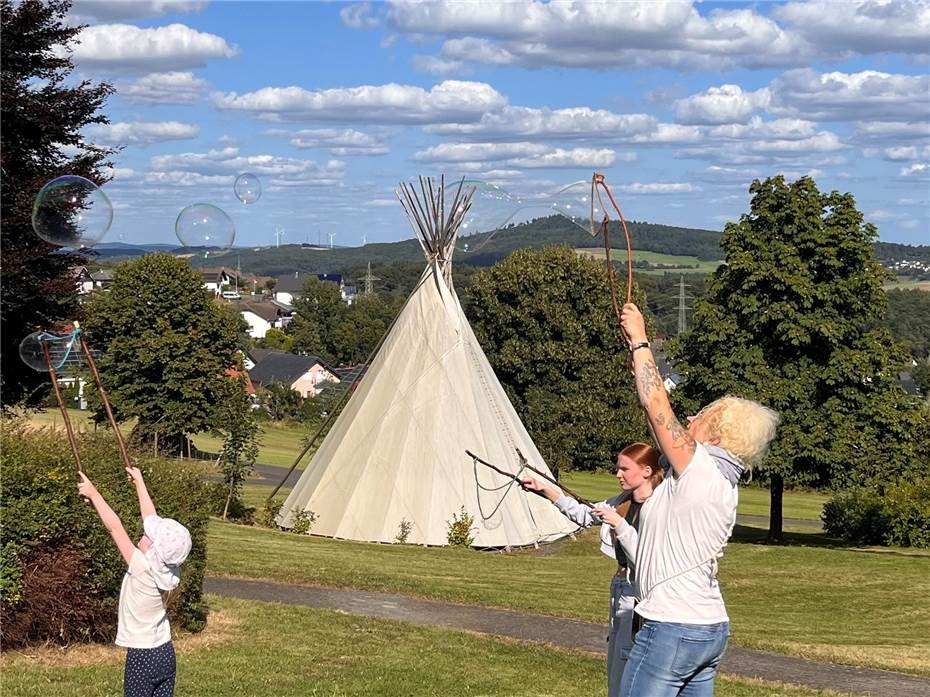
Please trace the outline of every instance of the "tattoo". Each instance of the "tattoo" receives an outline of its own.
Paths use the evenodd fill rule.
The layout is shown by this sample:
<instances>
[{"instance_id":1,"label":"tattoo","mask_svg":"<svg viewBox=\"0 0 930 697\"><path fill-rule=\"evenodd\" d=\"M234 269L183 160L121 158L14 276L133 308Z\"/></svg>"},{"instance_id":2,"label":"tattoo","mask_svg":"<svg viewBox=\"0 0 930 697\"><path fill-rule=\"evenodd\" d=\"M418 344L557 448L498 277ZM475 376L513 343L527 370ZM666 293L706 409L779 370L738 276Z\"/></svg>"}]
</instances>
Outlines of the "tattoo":
<instances>
[{"instance_id":1,"label":"tattoo","mask_svg":"<svg viewBox=\"0 0 930 697\"><path fill-rule=\"evenodd\" d=\"M670 418L665 426L673 438L673 447L684 450L692 456L696 448L696 443L689 433L671 413Z\"/></svg>"},{"instance_id":2,"label":"tattoo","mask_svg":"<svg viewBox=\"0 0 930 697\"><path fill-rule=\"evenodd\" d=\"M663 413L659 413L655 418L656 423L660 426L664 426L665 424L665 416Z\"/></svg>"},{"instance_id":3,"label":"tattoo","mask_svg":"<svg viewBox=\"0 0 930 697\"><path fill-rule=\"evenodd\" d=\"M638 372L637 379L641 399L644 403L652 393L657 390L665 390L659 372L655 363L652 359L647 359Z\"/></svg>"}]
</instances>

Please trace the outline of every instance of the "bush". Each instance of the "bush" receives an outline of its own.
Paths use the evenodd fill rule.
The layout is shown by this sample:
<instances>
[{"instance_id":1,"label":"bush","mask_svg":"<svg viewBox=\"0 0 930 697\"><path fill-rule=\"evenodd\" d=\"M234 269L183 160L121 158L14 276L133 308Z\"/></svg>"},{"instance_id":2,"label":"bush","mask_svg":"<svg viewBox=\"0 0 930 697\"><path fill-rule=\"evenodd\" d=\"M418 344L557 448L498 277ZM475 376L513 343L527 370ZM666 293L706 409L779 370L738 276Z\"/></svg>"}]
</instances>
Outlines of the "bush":
<instances>
[{"instance_id":1,"label":"bush","mask_svg":"<svg viewBox=\"0 0 930 697\"><path fill-rule=\"evenodd\" d=\"M475 528L473 527L474 519L462 506L458 514L453 513L451 521L447 521L447 541L450 546L470 547L474 541L474 536Z\"/></svg>"},{"instance_id":2,"label":"bush","mask_svg":"<svg viewBox=\"0 0 930 697\"><path fill-rule=\"evenodd\" d=\"M399 524L398 532L395 538L395 541L400 544L405 544L412 530L412 523L406 519L402 519Z\"/></svg>"},{"instance_id":3,"label":"bush","mask_svg":"<svg viewBox=\"0 0 930 697\"><path fill-rule=\"evenodd\" d=\"M290 532L301 535L308 535L317 518L317 514L312 511L306 510L293 512L292 519L292 525Z\"/></svg>"},{"instance_id":4,"label":"bush","mask_svg":"<svg viewBox=\"0 0 930 697\"><path fill-rule=\"evenodd\" d=\"M283 504L283 500L278 498L266 499L263 509L256 513L253 519L255 524L262 527L277 529L278 527L276 520Z\"/></svg>"},{"instance_id":5,"label":"bush","mask_svg":"<svg viewBox=\"0 0 930 697\"><path fill-rule=\"evenodd\" d=\"M118 597L126 565L92 507L78 496L76 471L66 439L51 430L27 431L22 423L4 421L0 441L3 454L3 527L0 535L3 581L0 585L0 615L4 648L45 641L60 643L113 639L116 630ZM171 614L173 626L197 632L205 625L206 611L201 595L206 556L206 531L211 502L197 465L143 455L136 459L160 515L177 519L191 530L193 544ZM143 534L134 487L127 481L112 434L103 431L81 435L78 440L85 472L120 517L129 535L135 540Z\"/></svg>"},{"instance_id":6,"label":"bush","mask_svg":"<svg viewBox=\"0 0 930 697\"><path fill-rule=\"evenodd\" d=\"M930 474L914 478L901 478L885 484L853 489L846 489L836 493L824 507L823 516L824 528L828 534L854 543L895 546L930 547Z\"/></svg>"}]
</instances>

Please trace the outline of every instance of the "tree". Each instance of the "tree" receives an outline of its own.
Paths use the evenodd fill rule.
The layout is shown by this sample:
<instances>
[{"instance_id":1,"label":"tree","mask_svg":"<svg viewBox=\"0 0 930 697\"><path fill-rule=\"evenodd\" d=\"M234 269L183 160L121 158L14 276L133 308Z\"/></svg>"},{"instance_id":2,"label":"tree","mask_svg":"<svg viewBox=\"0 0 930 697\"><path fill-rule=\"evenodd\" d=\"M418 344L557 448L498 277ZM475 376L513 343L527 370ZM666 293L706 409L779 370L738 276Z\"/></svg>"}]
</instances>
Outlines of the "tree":
<instances>
[{"instance_id":1,"label":"tree","mask_svg":"<svg viewBox=\"0 0 930 697\"><path fill-rule=\"evenodd\" d=\"M259 394L261 404L273 421L282 421L289 418L297 419L301 417L304 400L300 394L287 385L276 383L271 383L262 389Z\"/></svg>"},{"instance_id":2,"label":"tree","mask_svg":"<svg viewBox=\"0 0 930 697\"><path fill-rule=\"evenodd\" d=\"M466 312L478 339L507 394L550 467L592 469L614 466L617 452L628 443L647 439L646 427L619 334L602 263L579 256L569 247L550 247L539 251L519 250L494 267L475 275L466 293ZM642 295L637 291L637 300L642 303Z\"/></svg>"},{"instance_id":3,"label":"tree","mask_svg":"<svg viewBox=\"0 0 930 697\"><path fill-rule=\"evenodd\" d=\"M328 361L336 361L337 345L333 335L335 328L345 316L348 307L342 300L340 289L333 283L311 278L305 284L300 297L295 300L294 305L296 312L295 318L288 324L287 331L294 339L294 349L301 352L317 355Z\"/></svg>"},{"instance_id":4,"label":"tree","mask_svg":"<svg viewBox=\"0 0 930 697\"><path fill-rule=\"evenodd\" d=\"M265 336L262 341L263 345L268 348L289 352L294 348L294 339L281 329L276 328L272 328L267 331Z\"/></svg>"},{"instance_id":5,"label":"tree","mask_svg":"<svg viewBox=\"0 0 930 697\"><path fill-rule=\"evenodd\" d=\"M99 111L113 88L107 83L94 84L86 80L66 84L73 69L69 48L83 27L64 24L71 2L28 0L1 0L0 11L2 26L0 92L0 161L4 183L0 197L0 216L3 222L0 250L2 257L2 301L0 305L0 360L2 364L2 405L7 406L17 403L46 380L21 364L18 357L18 344L27 334L40 328L49 328L78 316L77 289L69 267L87 262L84 256L72 253L56 253L56 248L37 237L31 227L31 212L34 199L44 183L64 174L80 175L101 186L107 179L102 170L113 151L87 144L80 132L87 125L109 122ZM74 148L75 155L64 154Z\"/></svg>"},{"instance_id":6,"label":"tree","mask_svg":"<svg viewBox=\"0 0 930 697\"><path fill-rule=\"evenodd\" d=\"M873 326L886 304L881 285L886 273L873 258L872 241L878 232L872 224L865 224L851 194L821 193L811 178L802 178L789 185L781 175L751 184L750 212L725 227L722 243L726 262L711 276L705 296L695 303L691 331L670 345L670 352L686 382L672 395L691 411L725 393L755 399L781 412L782 425L761 473L771 486L770 539L782 538L782 495L785 483L821 486L865 485L874 476L890 477L926 461L926 454L920 455L920 440L926 441L927 425L917 403L903 392L896 378L904 355L885 328Z\"/></svg>"},{"instance_id":7,"label":"tree","mask_svg":"<svg viewBox=\"0 0 930 697\"><path fill-rule=\"evenodd\" d=\"M225 521L231 502L238 498L243 482L253 467L259 451L261 429L252 410L252 403L246 389L245 378L239 377L225 380L218 394L219 399L216 412L215 431L222 439L221 459L224 482L228 489L223 515Z\"/></svg>"},{"instance_id":8,"label":"tree","mask_svg":"<svg viewBox=\"0 0 930 697\"><path fill-rule=\"evenodd\" d=\"M241 318L233 311L217 302L203 287L201 277L185 261L166 254L149 254L137 260L124 262L116 268L110 290L93 293L87 304L86 332L93 349L100 352L98 364L118 419L137 418L136 435L146 440L156 432L164 434L166 447L180 453L184 434L214 430L216 406L226 381L225 372L237 363L237 350L243 347L244 337ZM103 417L97 404L97 419Z\"/></svg>"},{"instance_id":9,"label":"tree","mask_svg":"<svg viewBox=\"0 0 930 697\"><path fill-rule=\"evenodd\" d=\"M371 353L378 344L399 311L403 301L393 297L373 294L359 297L346 311L342 320L332 328L332 346L328 347L338 362L345 364L358 364L367 361Z\"/></svg>"}]
</instances>

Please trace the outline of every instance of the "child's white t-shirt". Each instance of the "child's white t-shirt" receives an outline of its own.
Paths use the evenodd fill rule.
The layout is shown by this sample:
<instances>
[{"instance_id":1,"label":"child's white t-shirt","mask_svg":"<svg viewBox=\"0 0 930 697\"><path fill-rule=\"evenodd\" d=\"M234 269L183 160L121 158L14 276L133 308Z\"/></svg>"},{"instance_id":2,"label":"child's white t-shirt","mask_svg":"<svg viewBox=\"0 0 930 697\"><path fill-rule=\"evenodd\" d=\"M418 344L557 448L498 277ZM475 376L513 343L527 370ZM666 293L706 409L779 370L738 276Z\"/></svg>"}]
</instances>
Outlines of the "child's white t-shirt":
<instances>
[{"instance_id":1,"label":"child's white t-shirt","mask_svg":"<svg viewBox=\"0 0 930 697\"><path fill-rule=\"evenodd\" d=\"M729 620L716 576L717 564L734 526L738 499L737 482L727 477L704 445L698 443L693 458L679 477L668 475L642 508L636 560L639 603L635 611L645 618L658 621L693 624L715 624Z\"/></svg>"},{"instance_id":2,"label":"child's white t-shirt","mask_svg":"<svg viewBox=\"0 0 930 697\"><path fill-rule=\"evenodd\" d=\"M156 648L171 640L170 624L161 594L156 584L148 560L138 548L133 551L126 574L123 579L119 601L118 618L118 630L115 643L120 646L130 648Z\"/></svg>"}]
</instances>

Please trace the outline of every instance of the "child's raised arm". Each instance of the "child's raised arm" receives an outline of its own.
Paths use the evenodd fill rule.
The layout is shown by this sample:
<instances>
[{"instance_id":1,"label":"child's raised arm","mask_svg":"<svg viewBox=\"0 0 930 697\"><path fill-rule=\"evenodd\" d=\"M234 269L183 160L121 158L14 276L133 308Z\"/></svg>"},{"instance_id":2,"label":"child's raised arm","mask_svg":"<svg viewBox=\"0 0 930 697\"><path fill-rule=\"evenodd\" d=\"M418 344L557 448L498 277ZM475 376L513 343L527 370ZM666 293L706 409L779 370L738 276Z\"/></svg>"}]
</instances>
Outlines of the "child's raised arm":
<instances>
[{"instance_id":1,"label":"child's raised arm","mask_svg":"<svg viewBox=\"0 0 930 697\"><path fill-rule=\"evenodd\" d=\"M82 472L78 472L81 481L78 486L78 492L93 504L102 522L109 532L126 563L129 564L136 547L126 532L118 516L106 502L93 484Z\"/></svg>"},{"instance_id":2,"label":"child's raised arm","mask_svg":"<svg viewBox=\"0 0 930 697\"><path fill-rule=\"evenodd\" d=\"M140 470L136 467L126 468L127 475L136 487L139 502L140 514L143 520L151 515L157 515L155 507L149 495Z\"/></svg>"}]
</instances>

